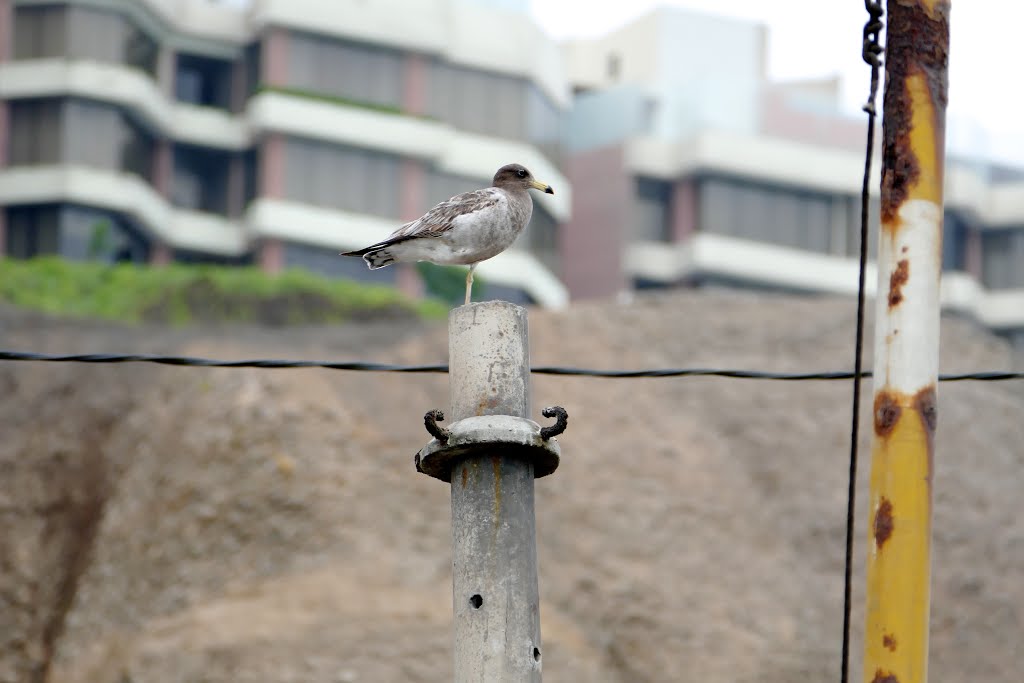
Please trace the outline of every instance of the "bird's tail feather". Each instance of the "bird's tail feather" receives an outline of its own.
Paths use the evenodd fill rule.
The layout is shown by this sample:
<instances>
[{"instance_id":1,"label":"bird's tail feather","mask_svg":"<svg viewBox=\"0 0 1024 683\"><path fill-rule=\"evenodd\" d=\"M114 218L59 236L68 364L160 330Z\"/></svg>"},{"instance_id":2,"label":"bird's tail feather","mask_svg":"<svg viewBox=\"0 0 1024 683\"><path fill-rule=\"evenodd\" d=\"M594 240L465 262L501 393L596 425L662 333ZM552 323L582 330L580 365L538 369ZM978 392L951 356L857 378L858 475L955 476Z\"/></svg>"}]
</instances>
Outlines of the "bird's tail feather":
<instances>
[{"instance_id":1,"label":"bird's tail feather","mask_svg":"<svg viewBox=\"0 0 1024 683\"><path fill-rule=\"evenodd\" d=\"M361 257L367 264L370 269L379 269L395 262L395 256L389 251L390 244L376 244L357 251L344 252L340 255L347 256Z\"/></svg>"}]
</instances>

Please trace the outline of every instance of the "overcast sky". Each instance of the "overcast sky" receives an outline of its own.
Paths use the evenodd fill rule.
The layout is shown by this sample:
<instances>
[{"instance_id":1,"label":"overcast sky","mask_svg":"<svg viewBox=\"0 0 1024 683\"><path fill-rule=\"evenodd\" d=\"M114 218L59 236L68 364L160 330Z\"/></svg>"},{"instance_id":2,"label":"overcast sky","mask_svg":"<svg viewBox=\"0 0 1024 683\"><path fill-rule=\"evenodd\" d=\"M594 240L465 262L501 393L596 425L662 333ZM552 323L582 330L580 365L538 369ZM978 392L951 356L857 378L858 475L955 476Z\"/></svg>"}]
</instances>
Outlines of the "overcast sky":
<instances>
[{"instance_id":1,"label":"overcast sky","mask_svg":"<svg viewBox=\"0 0 1024 683\"><path fill-rule=\"evenodd\" d=\"M866 98L870 73L860 56L861 35L866 16L863 0L639 0L619 1L591 0L530 0L532 14L548 33L559 39L599 36L647 12L659 4L676 6L763 22L769 27L769 74L772 79L791 79L839 74L843 77L844 107L854 114ZM951 152L991 158L1024 166L1024 54L1017 41L1024 41L1024 4L1002 0L953 0L951 16L950 81L948 141Z\"/></svg>"}]
</instances>

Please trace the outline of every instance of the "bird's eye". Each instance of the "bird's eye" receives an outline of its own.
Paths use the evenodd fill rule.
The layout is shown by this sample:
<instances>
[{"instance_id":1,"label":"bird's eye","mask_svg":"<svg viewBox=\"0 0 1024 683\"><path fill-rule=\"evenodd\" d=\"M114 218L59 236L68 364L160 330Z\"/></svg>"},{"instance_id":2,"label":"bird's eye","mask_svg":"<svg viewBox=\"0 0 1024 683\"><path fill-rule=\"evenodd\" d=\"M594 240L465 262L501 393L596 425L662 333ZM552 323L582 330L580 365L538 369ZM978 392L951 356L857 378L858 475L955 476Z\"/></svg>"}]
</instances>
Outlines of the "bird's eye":
<instances>
[{"instance_id":1,"label":"bird's eye","mask_svg":"<svg viewBox=\"0 0 1024 683\"><path fill-rule=\"evenodd\" d=\"M528 174L526 170L525 169L521 169L516 172L516 175L520 178L526 178Z\"/></svg>"}]
</instances>

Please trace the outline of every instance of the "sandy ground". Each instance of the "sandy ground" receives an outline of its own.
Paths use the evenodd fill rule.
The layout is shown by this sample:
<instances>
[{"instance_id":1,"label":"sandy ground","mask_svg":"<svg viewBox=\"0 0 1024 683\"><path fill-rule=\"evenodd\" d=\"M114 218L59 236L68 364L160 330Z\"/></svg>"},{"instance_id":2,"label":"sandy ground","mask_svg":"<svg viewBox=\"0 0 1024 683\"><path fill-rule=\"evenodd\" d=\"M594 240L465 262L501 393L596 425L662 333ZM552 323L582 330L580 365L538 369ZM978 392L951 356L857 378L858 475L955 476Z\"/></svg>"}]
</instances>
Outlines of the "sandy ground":
<instances>
[{"instance_id":1,"label":"sandy ground","mask_svg":"<svg viewBox=\"0 0 1024 683\"><path fill-rule=\"evenodd\" d=\"M449 495L444 485L414 472L411 455L427 441L421 418L427 408L447 408L447 378L306 370L242 370L0 363L2 393L0 517L0 680L107 683L443 681L452 678ZM536 376L534 405L563 404L571 415L559 471L536 484L545 681L832 681L838 679L850 385L846 382L788 383L717 379L609 380ZM1024 480L1024 388L1018 383L947 383L941 387L936 459L931 681L1018 681L1024 658L1018 645L1024 613L1024 520L1018 495ZM601 303L530 315L533 362L597 367L722 366L793 371L849 368L851 364L852 301L706 291L646 296L629 305ZM4 309L0 314L0 347L53 352L132 351L244 357L438 362L446 359L445 326L396 323L276 330L237 328L177 330L62 321ZM1007 346L964 320L946 319L942 328L942 370L1008 369L1014 362ZM854 593L856 635L862 629L869 424L864 421ZM860 636L852 652L859 680Z\"/></svg>"}]
</instances>

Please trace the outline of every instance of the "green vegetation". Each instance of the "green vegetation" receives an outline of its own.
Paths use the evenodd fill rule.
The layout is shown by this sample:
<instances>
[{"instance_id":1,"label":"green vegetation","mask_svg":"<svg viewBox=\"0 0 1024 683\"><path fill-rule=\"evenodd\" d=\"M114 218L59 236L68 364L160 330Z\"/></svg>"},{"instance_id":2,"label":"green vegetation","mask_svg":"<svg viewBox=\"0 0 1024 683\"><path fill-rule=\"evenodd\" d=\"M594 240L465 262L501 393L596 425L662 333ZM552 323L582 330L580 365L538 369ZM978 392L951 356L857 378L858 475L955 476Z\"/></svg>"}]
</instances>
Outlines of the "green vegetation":
<instances>
[{"instance_id":1,"label":"green vegetation","mask_svg":"<svg viewBox=\"0 0 1024 683\"><path fill-rule=\"evenodd\" d=\"M276 325L330 323L354 320L410 317L443 318L448 308L437 300L412 301L391 287L324 278L303 270L291 269L273 277L253 267L241 267L173 264L161 267L148 267L125 264L110 265L92 262L71 262L53 256L28 260L0 259L0 301L53 314L99 318L128 322L152 321L180 325L196 322L232 322Z\"/></svg>"},{"instance_id":2,"label":"green vegetation","mask_svg":"<svg viewBox=\"0 0 1024 683\"><path fill-rule=\"evenodd\" d=\"M417 262L416 267L423 281L427 295L431 297L455 306L462 305L465 297L465 283L467 271L466 266L440 266L426 262ZM473 288L473 301L480 301L486 291L486 283L475 273Z\"/></svg>"}]
</instances>

